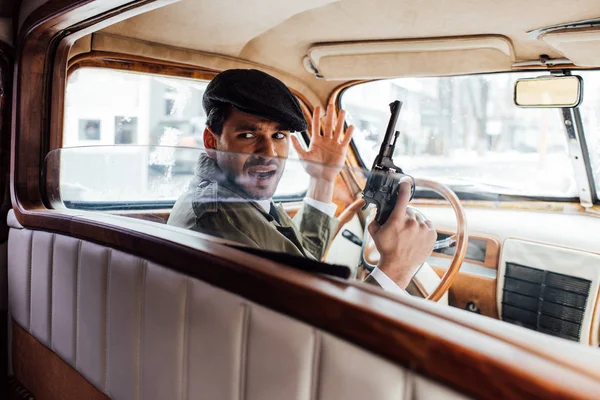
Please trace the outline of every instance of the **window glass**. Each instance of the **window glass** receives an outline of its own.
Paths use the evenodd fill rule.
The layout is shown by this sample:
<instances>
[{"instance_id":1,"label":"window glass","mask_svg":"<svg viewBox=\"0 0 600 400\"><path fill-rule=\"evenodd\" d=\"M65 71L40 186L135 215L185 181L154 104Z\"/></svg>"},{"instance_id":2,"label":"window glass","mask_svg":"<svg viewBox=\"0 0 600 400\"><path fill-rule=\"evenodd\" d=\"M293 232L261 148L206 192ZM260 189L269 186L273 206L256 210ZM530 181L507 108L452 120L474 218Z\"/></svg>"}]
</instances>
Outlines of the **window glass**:
<instances>
[{"instance_id":1,"label":"window glass","mask_svg":"<svg viewBox=\"0 0 600 400\"><path fill-rule=\"evenodd\" d=\"M208 82L196 80L127 72L102 68L83 68L75 71L69 77L66 94L63 147L85 147L79 151L65 154L71 155L68 168L62 168L62 175L71 201L99 201L104 199L125 202L161 200L174 202L192 178L200 151L188 150L202 148L206 116L202 107L202 98ZM283 177L276 195L278 199L295 199L303 197L308 187L308 180L294 179L293 164ZM290 146L290 158L297 158L294 148ZM135 149L120 145L135 145L144 147ZM110 157L110 163L106 163L106 157ZM80 187L88 187L84 192Z\"/></svg>"},{"instance_id":2,"label":"window glass","mask_svg":"<svg viewBox=\"0 0 600 400\"><path fill-rule=\"evenodd\" d=\"M600 71L573 71L573 75L580 75L583 79L584 94L582 103L579 107L591 162L598 197L600 197Z\"/></svg>"},{"instance_id":3,"label":"window glass","mask_svg":"<svg viewBox=\"0 0 600 400\"><path fill-rule=\"evenodd\" d=\"M83 68L77 70L69 77L66 94L66 99L63 147L122 144L185 146L190 147L201 146L206 116L202 107L202 97L208 82L119 71L114 69L94 68Z\"/></svg>"},{"instance_id":4,"label":"window glass","mask_svg":"<svg viewBox=\"0 0 600 400\"><path fill-rule=\"evenodd\" d=\"M572 166L569 157L560 109L526 109L515 106L513 100L514 83L519 78L543 75L545 72L527 72L427 78L409 78L375 81L353 86L344 91L341 98L341 105L347 112L348 122L357 128L353 136L354 143L366 167L370 168L377 153L390 116L389 103L394 100L402 100L403 106L397 128L401 132L394 155L394 162L407 173L418 177L434 179L450 185L461 196L473 192L484 192L513 195L566 198L576 197L577 193Z\"/></svg>"}]
</instances>

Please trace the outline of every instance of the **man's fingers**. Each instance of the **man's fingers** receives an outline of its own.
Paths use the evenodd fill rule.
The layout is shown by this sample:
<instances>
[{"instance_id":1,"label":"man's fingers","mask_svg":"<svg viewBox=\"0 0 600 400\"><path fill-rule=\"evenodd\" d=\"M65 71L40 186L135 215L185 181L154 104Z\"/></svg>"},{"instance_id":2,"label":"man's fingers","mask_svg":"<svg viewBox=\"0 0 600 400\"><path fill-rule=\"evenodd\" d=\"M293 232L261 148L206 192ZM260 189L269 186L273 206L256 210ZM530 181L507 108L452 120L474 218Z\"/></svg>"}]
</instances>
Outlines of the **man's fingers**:
<instances>
[{"instance_id":1,"label":"man's fingers","mask_svg":"<svg viewBox=\"0 0 600 400\"><path fill-rule=\"evenodd\" d=\"M307 152L303 147L296 136L292 136L291 139L292 140L292 144L298 154L298 155L302 160L305 157Z\"/></svg>"},{"instance_id":2,"label":"man's fingers","mask_svg":"<svg viewBox=\"0 0 600 400\"><path fill-rule=\"evenodd\" d=\"M424 225L426 220L424 216L419 212L415 212L415 217L417 221L419 224Z\"/></svg>"},{"instance_id":3,"label":"man's fingers","mask_svg":"<svg viewBox=\"0 0 600 400\"><path fill-rule=\"evenodd\" d=\"M335 142L340 142L340 140L341 136L342 138L345 119L345 111L341 110L338 115L337 118L335 129L332 138L333 138Z\"/></svg>"},{"instance_id":4,"label":"man's fingers","mask_svg":"<svg viewBox=\"0 0 600 400\"><path fill-rule=\"evenodd\" d=\"M324 136L329 138L332 137L332 133L334 122L334 118L333 105L329 104L327 108L327 111L325 119L325 123Z\"/></svg>"},{"instance_id":5,"label":"man's fingers","mask_svg":"<svg viewBox=\"0 0 600 400\"><path fill-rule=\"evenodd\" d=\"M321 126L321 107L317 106L314 110L312 122L312 139L314 140L321 137L321 134L320 130Z\"/></svg>"},{"instance_id":6,"label":"man's fingers","mask_svg":"<svg viewBox=\"0 0 600 400\"><path fill-rule=\"evenodd\" d=\"M407 210L407 206L409 202L411 195L411 184L407 182L402 182L400 185L397 201L395 206L391 213L390 218L398 219L399 220L404 219Z\"/></svg>"},{"instance_id":7,"label":"man's fingers","mask_svg":"<svg viewBox=\"0 0 600 400\"><path fill-rule=\"evenodd\" d=\"M352 135L354 131L354 127L355 126L351 125L346 129L346 131L341 141L342 147L346 147L349 143L352 138Z\"/></svg>"}]
</instances>

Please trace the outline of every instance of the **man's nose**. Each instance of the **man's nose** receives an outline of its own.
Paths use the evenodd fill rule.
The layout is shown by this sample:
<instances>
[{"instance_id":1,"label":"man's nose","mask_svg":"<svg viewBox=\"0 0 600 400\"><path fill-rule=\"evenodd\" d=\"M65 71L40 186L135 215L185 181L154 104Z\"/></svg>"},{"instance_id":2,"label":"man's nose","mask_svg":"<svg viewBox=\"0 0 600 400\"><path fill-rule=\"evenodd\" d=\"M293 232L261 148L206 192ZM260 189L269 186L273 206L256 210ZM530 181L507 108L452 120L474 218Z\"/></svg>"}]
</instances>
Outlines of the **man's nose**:
<instances>
[{"instance_id":1,"label":"man's nose","mask_svg":"<svg viewBox=\"0 0 600 400\"><path fill-rule=\"evenodd\" d=\"M258 154L269 157L277 157L277 152L275 144L276 143L272 140L266 139L260 141L258 146L256 150L256 154Z\"/></svg>"}]
</instances>

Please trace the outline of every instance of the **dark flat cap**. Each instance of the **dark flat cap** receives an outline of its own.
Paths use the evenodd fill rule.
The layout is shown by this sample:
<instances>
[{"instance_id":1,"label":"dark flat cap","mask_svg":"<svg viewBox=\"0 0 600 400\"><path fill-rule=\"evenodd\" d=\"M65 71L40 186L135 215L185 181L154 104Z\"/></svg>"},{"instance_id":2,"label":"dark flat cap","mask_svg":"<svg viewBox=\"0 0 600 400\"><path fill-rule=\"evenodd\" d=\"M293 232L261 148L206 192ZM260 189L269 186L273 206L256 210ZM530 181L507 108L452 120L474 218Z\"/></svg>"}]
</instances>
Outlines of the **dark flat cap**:
<instances>
[{"instance_id":1,"label":"dark flat cap","mask_svg":"<svg viewBox=\"0 0 600 400\"><path fill-rule=\"evenodd\" d=\"M203 107L207 115L216 106L222 104L228 104L243 112L264 117L284 125L293 131L305 131L308 126L297 99L284 83L270 75L256 69L230 69L215 76L208 85L203 96Z\"/></svg>"}]
</instances>

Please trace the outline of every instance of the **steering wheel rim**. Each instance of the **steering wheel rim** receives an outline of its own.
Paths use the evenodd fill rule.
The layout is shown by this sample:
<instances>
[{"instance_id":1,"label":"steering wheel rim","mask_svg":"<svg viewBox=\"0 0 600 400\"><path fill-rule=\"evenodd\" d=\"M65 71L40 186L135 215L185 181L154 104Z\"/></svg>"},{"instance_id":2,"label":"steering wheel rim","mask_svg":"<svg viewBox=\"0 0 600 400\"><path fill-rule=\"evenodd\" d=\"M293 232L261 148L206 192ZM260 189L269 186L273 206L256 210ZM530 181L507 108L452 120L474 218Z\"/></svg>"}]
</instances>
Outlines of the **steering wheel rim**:
<instances>
[{"instance_id":1,"label":"steering wheel rim","mask_svg":"<svg viewBox=\"0 0 600 400\"><path fill-rule=\"evenodd\" d=\"M466 215L458 197L448 186L431 180L418 178L420 179L415 179L416 186L427 188L441 195L445 200L449 202L455 214L457 221L457 230L454 236L456 243L456 250L452 260L450 266L441 278L437 287L425 299L435 301L439 301L449 289L458 275L461 265L464 260L467 251L468 239ZM334 235L331 237L335 238L342 229L344 225L352 219L364 205L364 200L359 198L346 207L339 217L340 221ZM321 260L324 262L331 248L331 240ZM371 240L367 245L374 245Z\"/></svg>"},{"instance_id":2,"label":"steering wheel rim","mask_svg":"<svg viewBox=\"0 0 600 400\"><path fill-rule=\"evenodd\" d=\"M431 180L419 178L415 179L416 187L422 187L427 188L441 195L445 200L449 202L455 214L457 220L455 237L456 241L456 250L452 259L450 266L441 278L440 282L434 291L429 294L426 298L428 300L439 301L449 289L458 275L466 254L468 242L468 236L466 215L459 198L448 186Z\"/></svg>"}]
</instances>

